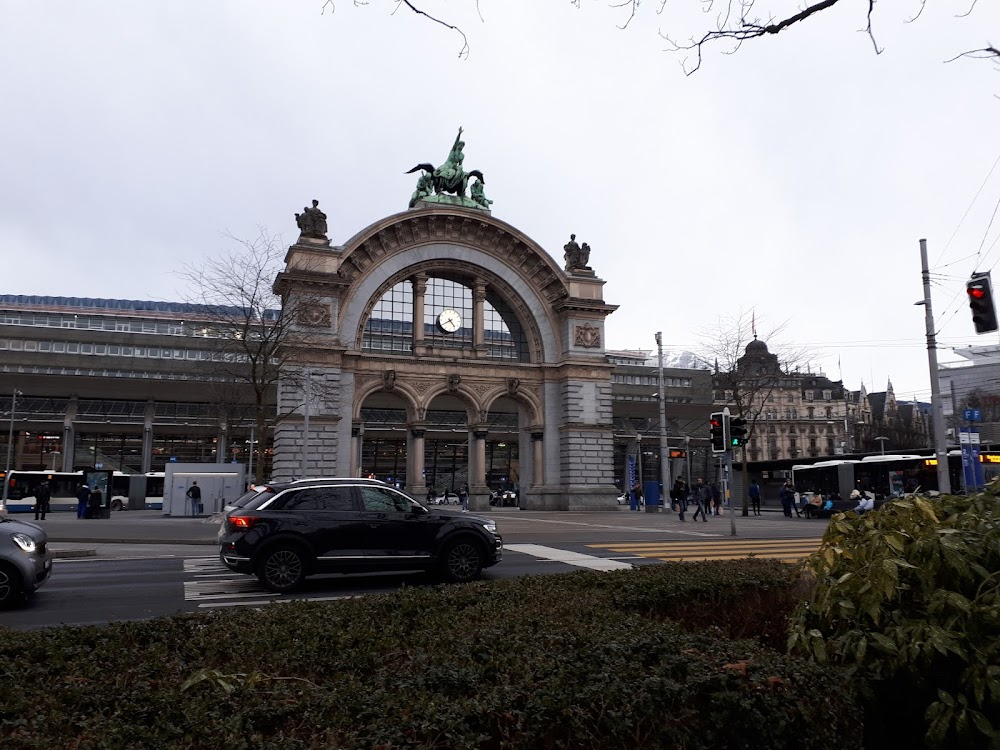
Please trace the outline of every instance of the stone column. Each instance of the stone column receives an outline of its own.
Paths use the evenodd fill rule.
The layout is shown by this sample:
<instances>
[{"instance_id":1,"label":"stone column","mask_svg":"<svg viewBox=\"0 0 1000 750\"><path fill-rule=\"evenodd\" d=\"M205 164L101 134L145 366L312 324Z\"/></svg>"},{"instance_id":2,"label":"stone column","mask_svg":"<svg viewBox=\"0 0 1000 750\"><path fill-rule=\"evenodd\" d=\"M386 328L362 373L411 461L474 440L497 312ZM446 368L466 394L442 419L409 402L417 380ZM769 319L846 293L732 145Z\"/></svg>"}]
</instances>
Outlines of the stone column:
<instances>
[{"instance_id":1,"label":"stone column","mask_svg":"<svg viewBox=\"0 0 1000 750\"><path fill-rule=\"evenodd\" d=\"M351 444L351 462L349 475L353 477L361 476L361 470L363 451L364 423L356 423L352 425L351 434L352 439Z\"/></svg>"},{"instance_id":2,"label":"stone column","mask_svg":"<svg viewBox=\"0 0 1000 750\"><path fill-rule=\"evenodd\" d=\"M484 333L484 305L486 298L486 282L477 278L473 283L473 341L474 349L479 350L485 348Z\"/></svg>"},{"instance_id":3,"label":"stone column","mask_svg":"<svg viewBox=\"0 0 1000 750\"><path fill-rule=\"evenodd\" d=\"M149 400L146 405L144 419L141 464L141 473L147 473L151 471L151 464L153 441L153 422L155 414L155 406L153 401Z\"/></svg>"},{"instance_id":4,"label":"stone column","mask_svg":"<svg viewBox=\"0 0 1000 750\"><path fill-rule=\"evenodd\" d=\"M426 488L424 476L424 465L425 437L426 429L421 425L410 425L407 453L407 461L409 466L407 474L408 492L418 498L426 496Z\"/></svg>"},{"instance_id":5,"label":"stone column","mask_svg":"<svg viewBox=\"0 0 1000 750\"><path fill-rule=\"evenodd\" d=\"M469 463L470 473L469 508L473 510L482 510L489 508L490 489L486 483L486 438L489 432L484 427L480 426L470 429L470 440Z\"/></svg>"},{"instance_id":6,"label":"stone column","mask_svg":"<svg viewBox=\"0 0 1000 750\"><path fill-rule=\"evenodd\" d=\"M413 285L413 316L412 320L413 332L413 341L414 353L418 346L423 346L424 340L424 318L425 298L427 286L427 275L423 273L415 275L412 281Z\"/></svg>"},{"instance_id":7,"label":"stone column","mask_svg":"<svg viewBox=\"0 0 1000 750\"><path fill-rule=\"evenodd\" d=\"M216 464L222 464L226 463L227 442L227 426L225 422L220 422L217 435L216 452Z\"/></svg>"},{"instance_id":8,"label":"stone column","mask_svg":"<svg viewBox=\"0 0 1000 750\"><path fill-rule=\"evenodd\" d=\"M533 482L533 486L540 486L544 485L544 458L543 447L544 431L531 431L531 436L533 451L533 467L534 471Z\"/></svg>"}]
</instances>

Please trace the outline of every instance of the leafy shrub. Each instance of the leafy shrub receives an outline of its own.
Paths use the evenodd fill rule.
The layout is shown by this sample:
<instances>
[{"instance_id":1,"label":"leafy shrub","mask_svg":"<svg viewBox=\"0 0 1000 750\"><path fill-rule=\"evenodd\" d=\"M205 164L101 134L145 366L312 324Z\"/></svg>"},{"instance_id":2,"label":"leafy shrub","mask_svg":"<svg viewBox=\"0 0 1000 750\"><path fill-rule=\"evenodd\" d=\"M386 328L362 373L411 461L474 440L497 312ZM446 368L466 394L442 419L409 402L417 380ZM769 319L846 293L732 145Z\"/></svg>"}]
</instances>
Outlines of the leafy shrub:
<instances>
[{"instance_id":1,"label":"leafy shrub","mask_svg":"<svg viewBox=\"0 0 1000 750\"><path fill-rule=\"evenodd\" d=\"M610 574L587 572L434 588L421 588L337 603L294 602L257 611L238 610L84 628L59 628L27 633L5 631L0 647L0 746L7 748L323 748L602 748L859 748L860 730L852 689L843 670L798 660L752 642L688 631L664 617L684 597L684 611L699 620L728 606L746 612L739 595L793 585L788 566L748 560L726 574L724 566L695 564L652 566ZM708 609L700 614L694 603L700 599Z\"/></svg>"},{"instance_id":2,"label":"leafy shrub","mask_svg":"<svg viewBox=\"0 0 1000 750\"><path fill-rule=\"evenodd\" d=\"M791 653L805 654L818 662L847 665L866 681L865 718L866 746L973 748L1000 747L1000 533L996 487L983 494L969 498L945 496L935 500L912 497L887 503L881 510L858 517L851 513L835 516L820 548L805 564L817 581L811 597L798 609L788 643Z\"/></svg>"}]
</instances>

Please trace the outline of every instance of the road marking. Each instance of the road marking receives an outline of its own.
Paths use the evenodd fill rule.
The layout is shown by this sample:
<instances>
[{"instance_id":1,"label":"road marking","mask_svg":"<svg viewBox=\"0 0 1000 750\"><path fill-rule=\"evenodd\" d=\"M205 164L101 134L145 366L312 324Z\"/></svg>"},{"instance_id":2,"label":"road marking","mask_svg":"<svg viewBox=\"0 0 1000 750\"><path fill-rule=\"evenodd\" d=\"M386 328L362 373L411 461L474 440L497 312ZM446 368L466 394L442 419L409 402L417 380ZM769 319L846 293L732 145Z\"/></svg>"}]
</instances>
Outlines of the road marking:
<instances>
[{"instance_id":1,"label":"road marking","mask_svg":"<svg viewBox=\"0 0 1000 750\"><path fill-rule=\"evenodd\" d=\"M690 531L682 527L674 528L659 528L624 526L605 524L588 523L575 521L567 521L552 519L528 518L508 519L504 517L495 517L494 519L499 525L511 521L521 521L531 524L542 523L578 526L589 528L609 529L622 532L631 531L643 533L677 534L700 537L722 537L722 533Z\"/></svg>"},{"instance_id":2,"label":"road marking","mask_svg":"<svg viewBox=\"0 0 1000 750\"><path fill-rule=\"evenodd\" d=\"M546 546L531 544L506 544L504 549L526 554L546 560L564 563L578 567L604 571L634 568L631 564L612 559L564 550Z\"/></svg>"},{"instance_id":3,"label":"road marking","mask_svg":"<svg viewBox=\"0 0 1000 750\"><path fill-rule=\"evenodd\" d=\"M799 539L719 541L709 540L700 543L690 542L672 542L650 543L633 542L589 544L588 548L605 550L618 553L630 553L644 558L657 559L666 561L691 560L734 560L755 557L781 560L788 562L796 562L814 553L822 541L818 538L797 538Z\"/></svg>"}]
</instances>

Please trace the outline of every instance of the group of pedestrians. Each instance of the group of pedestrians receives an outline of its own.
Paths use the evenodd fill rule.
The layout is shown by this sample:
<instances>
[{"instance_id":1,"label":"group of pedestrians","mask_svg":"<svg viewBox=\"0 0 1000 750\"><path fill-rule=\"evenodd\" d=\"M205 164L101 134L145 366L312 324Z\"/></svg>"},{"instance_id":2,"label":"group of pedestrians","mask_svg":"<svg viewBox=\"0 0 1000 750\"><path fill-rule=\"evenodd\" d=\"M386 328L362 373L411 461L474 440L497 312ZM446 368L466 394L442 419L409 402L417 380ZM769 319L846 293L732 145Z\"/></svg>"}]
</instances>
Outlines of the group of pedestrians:
<instances>
[{"instance_id":1,"label":"group of pedestrians","mask_svg":"<svg viewBox=\"0 0 1000 750\"><path fill-rule=\"evenodd\" d=\"M711 484L705 483L703 478L699 478L693 487L689 487L683 478L678 477L675 482L670 494L672 510L678 511L679 521L685 521L685 514L692 503L696 507L691 520L696 521L700 515L703 521L707 522L707 515L721 515L722 499L721 487L717 481Z\"/></svg>"}]
</instances>

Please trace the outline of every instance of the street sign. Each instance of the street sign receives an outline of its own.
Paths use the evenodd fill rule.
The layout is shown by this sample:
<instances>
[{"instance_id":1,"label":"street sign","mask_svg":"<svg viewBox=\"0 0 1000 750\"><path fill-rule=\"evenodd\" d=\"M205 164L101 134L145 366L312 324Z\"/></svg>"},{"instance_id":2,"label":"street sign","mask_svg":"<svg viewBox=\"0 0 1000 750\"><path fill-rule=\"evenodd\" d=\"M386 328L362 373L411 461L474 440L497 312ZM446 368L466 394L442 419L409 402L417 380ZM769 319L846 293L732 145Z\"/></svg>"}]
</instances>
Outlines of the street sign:
<instances>
[{"instance_id":1,"label":"street sign","mask_svg":"<svg viewBox=\"0 0 1000 750\"><path fill-rule=\"evenodd\" d=\"M103 467L103 463L97 462L99 463L95 463L95 468L98 469L102 469Z\"/></svg>"},{"instance_id":2,"label":"street sign","mask_svg":"<svg viewBox=\"0 0 1000 750\"><path fill-rule=\"evenodd\" d=\"M967 421L981 421L981 409L965 409L963 412L963 419Z\"/></svg>"}]
</instances>

